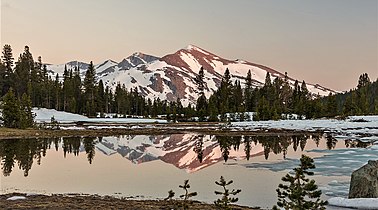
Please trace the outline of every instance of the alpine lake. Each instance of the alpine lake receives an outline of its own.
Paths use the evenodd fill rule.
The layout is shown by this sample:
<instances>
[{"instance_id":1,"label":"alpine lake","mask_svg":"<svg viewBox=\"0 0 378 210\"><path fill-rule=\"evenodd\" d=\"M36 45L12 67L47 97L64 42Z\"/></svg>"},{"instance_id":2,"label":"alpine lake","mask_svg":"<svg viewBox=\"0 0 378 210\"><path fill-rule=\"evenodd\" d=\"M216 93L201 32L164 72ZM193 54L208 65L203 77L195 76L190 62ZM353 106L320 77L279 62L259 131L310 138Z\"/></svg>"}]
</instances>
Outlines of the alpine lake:
<instances>
[{"instance_id":1,"label":"alpine lake","mask_svg":"<svg viewBox=\"0 0 378 210\"><path fill-rule=\"evenodd\" d=\"M299 159L303 153L315 159L314 179L323 193L322 198L326 199L334 196L347 197L349 189L350 176L353 171L365 164L370 159L378 159L378 153L370 143L349 139L338 139L328 134L294 134L257 136L253 135L208 135L193 133L185 134L149 135L133 135L98 137L71 137L24 139L8 139L0 140L1 175L0 180L2 193L22 192L42 194L69 193L108 195L136 199L161 199L167 197L169 189L175 191L177 196L184 193L179 187L187 178L191 186L190 191L199 193L194 199L211 203L219 197L214 194L214 190L223 190L214 183L222 176L227 180L235 181L228 188L243 190L236 196L240 199L236 204L270 209L277 201L276 190L283 176L299 165Z\"/></svg>"}]
</instances>

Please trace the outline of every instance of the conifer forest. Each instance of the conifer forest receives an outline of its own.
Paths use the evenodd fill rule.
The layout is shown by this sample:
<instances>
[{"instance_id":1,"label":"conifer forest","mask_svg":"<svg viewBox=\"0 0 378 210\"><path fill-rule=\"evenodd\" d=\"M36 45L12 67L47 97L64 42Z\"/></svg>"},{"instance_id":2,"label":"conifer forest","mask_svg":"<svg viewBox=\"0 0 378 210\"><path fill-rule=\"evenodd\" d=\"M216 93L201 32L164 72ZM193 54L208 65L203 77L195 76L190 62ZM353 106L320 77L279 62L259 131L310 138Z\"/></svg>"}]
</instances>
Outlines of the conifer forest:
<instances>
[{"instance_id":1,"label":"conifer forest","mask_svg":"<svg viewBox=\"0 0 378 210\"><path fill-rule=\"evenodd\" d=\"M24 47L24 52L15 59L10 45L3 45L0 67L0 90L2 102L4 123L5 127L24 128L32 126L33 118L31 114L31 107L36 107L52 109L85 115L89 117L104 116L104 113L116 113L120 117L137 115L152 118L162 115L173 122L180 121L235 121L256 120L276 120L288 118L294 114L301 119L333 118L354 115L363 115L378 114L378 83L376 78L373 82L365 72L356 79L356 87L350 90L322 97L309 93L305 81L296 81L293 87L289 85L287 72L284 79L277 77L272 80L271 75L267 72L265 82L262 87L253 88L251 72L246 75L244 79L238 79L232 82L232 76L227 68L224 74L219 88L207 99L204 93L205 82L204 77L205 68L201 68L196 78L198 94L197 102L184 107L179 99L172 101L146 98L135 88L129 88L119 82L114 90L104 85L103 81L96 78L96 72L91 61L83 79L80 76L80 70L78 66L72 69L65 67L63 75L56 74L55 77L48 76L48 71L40 56L35 60L28 46Z\"/></svg>"}]
</instances>

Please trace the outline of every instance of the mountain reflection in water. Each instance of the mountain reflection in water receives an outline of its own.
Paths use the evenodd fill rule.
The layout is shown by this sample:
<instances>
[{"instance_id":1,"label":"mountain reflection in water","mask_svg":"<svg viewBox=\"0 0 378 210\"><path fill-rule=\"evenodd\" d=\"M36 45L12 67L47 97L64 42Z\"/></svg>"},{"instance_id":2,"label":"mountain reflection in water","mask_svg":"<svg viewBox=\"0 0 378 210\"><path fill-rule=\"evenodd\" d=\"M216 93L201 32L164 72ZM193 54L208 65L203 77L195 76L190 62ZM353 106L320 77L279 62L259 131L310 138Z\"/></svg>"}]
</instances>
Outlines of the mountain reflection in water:
<instances>
[{"instance_id":1,"label":"mountain reflection in water","mask_svg":"<svg viewBox=\"0 0 378 210\"><path fill-rule=\"evenodd\" d=\"M250 160L252 157L264 155L266 161L272 153L276 155L281 154L284 159L287 157L288 148L292 147L294 151L301 150L305 150L308 141L313 141L318 148L323 135L295 135L273 136L215 136L195 134L173 134L171 135L157 135L153 136L145 135L134 135L115 137L74 137L52 138L24 139L16 139L0 140L0 154L3 176L9 176L16 165L22 170L25 177L28 176L30 170L35 162L40 165L48 150L53 149L57 151L62 151L65 158L68 155L78 156L81 152L85 152L89 164L95 163L95 158L96 150L102 152L107 155L112 155L117 153L136 164L147 162L158 159L191 173L212 165L221 161L226 162L230 159L243 159ZM364 148L372 144L359 141L345 140L344 143L346 148L362 147ZM338 140L329 135L325 136L326 146L328 150L335 149Z\"/></svg>"}]
</instances>

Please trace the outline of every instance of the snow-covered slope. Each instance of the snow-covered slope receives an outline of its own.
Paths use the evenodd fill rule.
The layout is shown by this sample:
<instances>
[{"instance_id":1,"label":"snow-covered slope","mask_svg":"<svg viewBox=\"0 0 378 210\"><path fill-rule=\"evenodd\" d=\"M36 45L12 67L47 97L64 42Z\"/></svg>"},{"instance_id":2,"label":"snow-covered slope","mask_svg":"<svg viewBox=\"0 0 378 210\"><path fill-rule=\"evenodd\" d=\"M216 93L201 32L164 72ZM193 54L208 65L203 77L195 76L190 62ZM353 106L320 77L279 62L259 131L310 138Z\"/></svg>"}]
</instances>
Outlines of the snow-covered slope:
<instances>
[{"instance_id":1,"label":"snow-covered slope","mask_svg":"<svg viewBox=\"0 0 378 210\"><path fill-rule=\"evenodd\" d=\"M248 71L251 70L252 74L253 83L255 87L262 86L265 80L266 73L270 72L272 80L277 77L284 77L284 74L268 67L242 60L237 60L233 61L222 58L212 53L190 44L189 46L174 53L164 56L161 58L141 53L136 53L124 59L119 63L109 60L95 66L98 78L103 80L104 83L114 88L118 83L123 84L129 89L136 88L144 95L152 99L157 98L164 100L176 101L179 98L184 105L195 102L197 98L197 91L195 79L201 67L205 69L205 93L208 98L219 86L222 76L227 68L229 69L233 80L239 79L243 83ZM312 84L307 82L307 87L311 93L324 96L334 91L317 84ZM65 64L59 65L49 65L48 68L52 75L58 73L62 75ZM74 68L77 63L82 73L88 64L74 61L66 64L68 69ZM293 85L296 80L293 78L289 78L289 82Z\"/></svg>"}]
</instances>

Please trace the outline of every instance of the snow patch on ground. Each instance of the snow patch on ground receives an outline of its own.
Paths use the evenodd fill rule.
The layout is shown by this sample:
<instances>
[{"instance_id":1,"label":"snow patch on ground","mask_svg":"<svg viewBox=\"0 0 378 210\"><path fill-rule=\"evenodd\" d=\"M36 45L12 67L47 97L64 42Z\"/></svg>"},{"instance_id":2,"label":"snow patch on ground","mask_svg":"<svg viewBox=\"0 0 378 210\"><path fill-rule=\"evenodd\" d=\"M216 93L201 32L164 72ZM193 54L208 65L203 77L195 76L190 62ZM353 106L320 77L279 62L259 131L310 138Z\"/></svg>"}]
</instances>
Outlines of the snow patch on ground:
<instances>
[{"instance_id":1,"label":"snow patch on ground","mask_svg":"<svg viewBox=\"0 0 378 210\"><path fill-rule=\"evenodd\" d=\"M9 200L13 201L18 200L24 200L27 198L23 196L13 196L9 198L6 199Z\"/></svg>"},{"instance_id":2,"label":"snow patch on ground","mask_svg":"<svg viewBox=\"0 0 378 210\"><path fill-rule=\"evenodd\" d=\"M350 208L359 209L378 209L378 198L364 198L348 199L339 197L336 197L328 199L329 205L334 206Z\"/></svg>"},{"instance_id":3,"label":"snow patch on ground","mask_svg":"<svg viewBox=\"0 0 378 210\"><path fill-rule=\"evenodd\" d=\"M167 123L167 120L155 119L133 118L89 118L85 116L80 115L66 112L62 111L57 111L53 109L39 108L33 108L32 111L35 115L35 121L38 123L44 123L42 122L50 123L51 121L51 117L53 117L60 123L71 123L81 121L81 122L100 123L121 123L119 124L126 123ZM83 128L75 127L69 127L71 128L66 127L65 129L81 129Z\"/></svg>"},{"instance_id":4,"label":"snow patch on ground","mask_svg":"<svg viewBox=\"0 0 378 210\"><path fill-rule=\"evenodd\" d=\"M378 136L378 116L354 116L344 120L328 119L306 120L286 120L272 121L274 120L266 121L237 122L231 123L231 128L241 128L245 130L252 129L271 129L301 131L317 130L322 131L327 131L341 135L346 137L357 134L369 134L367 135ZM368 122L355 122L354 120L363 118ZM369 138L364 140L369 140L376 139L374 136Z\"/></svg>"},{"instance_id":5,"label":"snow patch on ground","mask_svg":"<svg viewBox=\"0 0 378 210\"><path fill-rule=\"evenodd\" d=\"M56 109L37 108L33 108L32 111L35 115L35 121L39 123L46 122L50 123L51 121L51 117L53 117L59 122L66 123L78 121L85 121L89 119L90 118L81 115L65 112L54 110Z\"/></svg>"}]
</instances>

